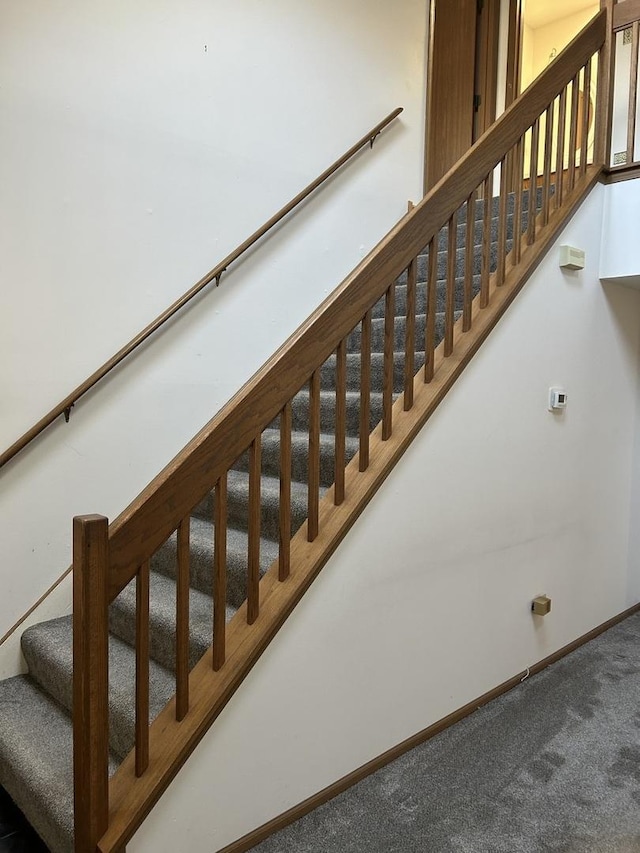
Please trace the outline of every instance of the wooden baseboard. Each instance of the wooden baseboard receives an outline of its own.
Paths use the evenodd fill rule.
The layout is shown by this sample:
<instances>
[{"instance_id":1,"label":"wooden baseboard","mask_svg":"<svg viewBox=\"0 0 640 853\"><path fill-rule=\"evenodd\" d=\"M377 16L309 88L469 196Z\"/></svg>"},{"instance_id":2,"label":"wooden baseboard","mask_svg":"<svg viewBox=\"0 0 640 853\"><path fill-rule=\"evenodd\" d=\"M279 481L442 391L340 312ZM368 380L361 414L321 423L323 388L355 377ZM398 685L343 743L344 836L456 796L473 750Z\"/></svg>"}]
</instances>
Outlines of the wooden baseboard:
<instances>
[{"instance_id":1,"label":"wooden baseboard","mask_svg":"<svg viewBox=\"0 0 640 853\"><path fill-rule=\"evenodd\" d=\"M420 745L470 715L483 706L516 687L526 678L537 674L621 622L640 611L640 602L595 628L487 693L388 750L347 775L238 840L220 849L217 853L244 853L273 834L279 831L345 791L410 750Z\"/></svg>"}]
</instances>

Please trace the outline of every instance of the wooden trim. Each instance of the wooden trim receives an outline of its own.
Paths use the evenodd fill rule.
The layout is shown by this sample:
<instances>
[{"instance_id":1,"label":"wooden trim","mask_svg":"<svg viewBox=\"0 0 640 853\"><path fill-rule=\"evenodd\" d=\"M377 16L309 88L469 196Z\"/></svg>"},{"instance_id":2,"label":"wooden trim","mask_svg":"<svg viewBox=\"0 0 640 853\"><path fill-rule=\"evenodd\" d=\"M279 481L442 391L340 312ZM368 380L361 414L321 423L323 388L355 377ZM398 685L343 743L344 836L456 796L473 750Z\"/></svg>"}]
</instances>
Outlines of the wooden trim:
<instances>
[{"instance_id":1,"label":"wooden trim","mask_svg":"<svg viewBox=\"0 0 640 853\"><path fill-rule=\"evenodd\" d=\"M113 523L110 529L110 595L112 600L132 578L140 564L160 547L179 523L250 444L255 436L278 415L287 401L291 399L317 367L322 364L411 261L500 160L586 61L604 43L606 15L600 12L547 69L435 187L395 228L212 420L196 436Z\"/></svg>"},{"instance_id":2,"label":"wooden trim","mask_svg":"<svg viewBox=\"0 0 640 853\"><path fill-rule=\"evenodd\" d=\"M476 38L476 67L475 71L476 79L475 91L480 97L480 104L474 119L474 130L473 141L477 140L492 125L496 118L498 70L498 55L500 19L500 0L485 0L478 18Z\"/></svg>"},{"instance_id":3,"label":"wooden trim","mask_svg":"<svg viewBox=\"0 0 640 853\"><path fill-rule=\"evenodd\" d=\"M152 335L199 294L206 287L214 281L218 284L223 273L237 260L324 183L362 149L373 142L383 129L397 118L403 111L403 107L398 107L375 126L318 177L299 193L193 286L122 348L0 455L0 468L15 456L64 413L67 418L74 404L103 378L129 356Z\"/></svg>"},{"instance_id":4,"label":"wooden trim","mask_svg":"<svg viewBox=\"0 0 640 853\"><path fill-rule=\"evenodd\" d=\"M284 582L279 581L277 559L264 576L261 585L262 599L260 620L251 626L246 623L246 602L228 624L226 664L218 674L212 670L208 653L194 668L191 675L191 706L189 715L181 725L175 721L175 701L171 700L152 725L150 732L150 768L142 778L136 779L132 755L126 758L111 781L111 823L98 845L102 853L113 853L127 843L256 662L405 451L444 398L496 324L553 244L561 230L599 178L601 169L593 165L567 195L563 208L551 215L549 225L540 228L535 246L523 246L520 267L508 271L503 287L491 286L491 308L480 310L476 300L473 306L473 329L465 334L460 320L456 326L454 354L445 360L441 343L436 352L436 372L430 384L424 384L422 371L414 379L414 406L410 412L404 412L402 397L394 405L394 430L390 440L382 441L380 424L371 435L371 459L366 472L359 473L359 461L356 456L346 469L346 497L342 506L334 507L333 489L329 489L321 503L319 535L314 542L307 542L306 523L292 539L292 560L297 570Z\"/></svg>"},{"instance_id":5,"label":"wooden trim","mask_svg":"<svg viewBox=\"0 0 640 853\"><path fill-rule=\"evenodd\" d=\"M613 11L612 28L614 32L625 29L640 19L640 0L624 0L624 2L618 2L613 7Z\"/></svg>"},{"instance_id":6,"label":"wooden trim","mask_svg":"<svg viewBox=\"0 0 640 853\"><path fill-rule=\"evenodd\" d=\"M481 708L521 685L524 680L538 674L611 628L640 611L640 604L637 604L595 628L537 663L428 727L403 741L275 818L218 851L218 853L245 853L270 836L295 822L405 754L473 714Z\"/></svg>"},{"instance_id":7,"label":"wooden trim","mask_svg":"<svg viewBox=\"0 0 640 853\"><path fill-rule=\"evenodd\" d=\"M640 178L640 162L634 164L619 166L621 167L610 167L603 172L603 183L607 184Z\"/></svg>"},{"instance_id":8,"label":"wooden trim","mask_svg":"<svg viewBox=\"0 0 640 853\"><path fill-rule=\"evenodd\" d=\"M520 85L522 50L522 33L523 27L522 0L509 0L508 48L505 99L505 108L510 106L520 93Z\"/></svg>"}]
</instances>

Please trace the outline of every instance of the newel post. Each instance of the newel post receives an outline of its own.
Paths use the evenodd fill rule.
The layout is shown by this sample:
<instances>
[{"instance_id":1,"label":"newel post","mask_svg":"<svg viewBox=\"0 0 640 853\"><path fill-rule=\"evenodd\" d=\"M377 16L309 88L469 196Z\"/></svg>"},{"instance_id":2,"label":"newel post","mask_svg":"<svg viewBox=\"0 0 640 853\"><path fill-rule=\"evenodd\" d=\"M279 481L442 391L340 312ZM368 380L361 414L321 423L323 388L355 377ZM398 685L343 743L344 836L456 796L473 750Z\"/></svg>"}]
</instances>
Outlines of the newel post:
<instances>
[{"instance_id":1,"label":"newel post","mask_svg":"<svg viewBox=\"0 0 640 853\"><path fill-rule=\"evenodd\" d=\"M615 34L613 28L613 11L616 0L601 0L601 10L606 11L606 40L599 53L595 141L595 162L604 164L605 168L611 165L611 142L613 115L613 96L615 61Z\"/></svg>"},{"instance_id":2,"label":"newel post","mask_svg":"<svg viewBox=\"0 0 640 853\"><path fill-rule=\"evenodd\" d=\"M75 849L76 853L95 853L98 842L105 832L108 825L108 519L98 514L74 517L73 524L73 748Z\"/></svg>"}]
</instances>

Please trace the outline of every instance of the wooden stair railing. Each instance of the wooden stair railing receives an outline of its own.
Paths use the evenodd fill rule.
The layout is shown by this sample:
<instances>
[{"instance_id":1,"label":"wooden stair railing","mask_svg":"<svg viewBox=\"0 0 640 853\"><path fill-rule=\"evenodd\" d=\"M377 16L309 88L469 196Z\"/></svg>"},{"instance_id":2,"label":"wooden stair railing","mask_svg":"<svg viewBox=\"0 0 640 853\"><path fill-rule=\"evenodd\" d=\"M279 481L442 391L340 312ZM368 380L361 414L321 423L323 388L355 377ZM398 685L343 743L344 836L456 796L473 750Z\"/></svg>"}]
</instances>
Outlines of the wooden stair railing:
<instances>
[{"instance_id":1,"label":"wooden stair railing","mask_svg":"<svg viewBox=\"0 0 640 853\"><path fill-rule=\"evenodd\" d=\"M640 165L640 154L637 150L636 139L638 100L638 79L640 44L640 0L626 0L616 3L611 0L607 0L607 7L612 20L613 41L610 57L609 73L612 81L616 78L617 58L622 46L623 34L629 34L630 55L628 81L622 74L615 84L623 87L622 97L618 99L620 112L619 116L614 116L614 85L610 91L609 116L610 125L615 121L625 126L625 149L615 153L624 155L623 162L612 162L610 143L613 129L611 125L607 137L609 147L604 160L611 174L619 176L630 172L637 175ZM628 95L623 107L622 102L625 90L628 86Z\"/></svg>"},{"instance_id":2,"label":"wooden stair railing","mask_svg":"<svg viewBox=\"0 0 640 853\"><path fill-rule=\"evenodd\" d=\"M599 101L607 102L604 54L609 44L606 13L601 12L475 145L374 250L108 529L104 517L87 516L74 519L74 724L77 851L121 851L258 658L416 434L455 381L549 247L562 226L601 175L603 162L588 163L586 141L578 152L566 139L577 139L577 91L589 81L595 56L600 53ZM109 603L135 578L137 591L135 748L108 782L108 695L107 612ZM149 617L149 560L176 530L178 555L176 694L152 725L148 725ZM209 492L214 491L214 624L211 648L189 674L188 659L189 520L191 511ZM248 598L232 620L225 625L225 550L227 475L239 456L249 450ZM280 426L280 556L263 577L259 579L261 434L277 418ZM309 387L309 487L307 521L291 539L291 400L307 383ZM320 500L319 483L320 366L336 353L335 484ZM360 446L357 456L344 467L345 340L356 327L361 331ZM385 333L381 423L369 432L371 308L383 298ZM392 391L395 281L407 272L406 356L403 393L394 403ZM476 203L491 213L493 184L498 190L498 259L492 273L488 215L483 220L480 258L473 256ZM444 341L436 348L437 247L443 228L450 251L446 272ZM419 334L415 324L416 259L425 246L430 247L426 291L426 329ZM454 309L456 225L466 234L462 314L457 320ZM526 202L528 223L523 230L523 180L543 163L540 211L533 187ZM474 262L480 266L480 293L472 296ZM508 251L507 218L512 203L513 245ZM424 367L415 373L415 354L424 350ZM601 133L606 118L600 110L598 124ZM508 181L517 176L514 195Z\"/></svg>"},{"instance_id":3,"label":"wooden stair railing","mask_svg":"<svg viewBox=\"0 0 640 853\"><path fill-rule=\"evenodd\" d=\"M375 126L321 174L237 247L187 291L69 394L8 448L0 454L0 469L62 415L68 422L73 406L90 390L189 303L207 286L215 281L217 286L228 268L323 184L368 144L372 147L377 136L402 113L403 107L398 107Z\"/></svg>"}]
</instances>

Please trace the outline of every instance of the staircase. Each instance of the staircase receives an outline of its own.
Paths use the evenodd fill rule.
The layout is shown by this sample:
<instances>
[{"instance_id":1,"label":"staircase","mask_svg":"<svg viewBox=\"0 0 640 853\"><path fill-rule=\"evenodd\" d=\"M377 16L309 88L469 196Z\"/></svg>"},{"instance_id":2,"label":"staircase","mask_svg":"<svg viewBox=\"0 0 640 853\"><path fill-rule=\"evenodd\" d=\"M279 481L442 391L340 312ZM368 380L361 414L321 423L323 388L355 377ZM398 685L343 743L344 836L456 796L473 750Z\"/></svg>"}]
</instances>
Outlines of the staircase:
<instances>
[{"instance_id":1,"label":"staircase","mask_svg":"<svg viewBox=\"0 0 640 853\"><path fill-rule=\"evenodd\" d=\"M600 117L598 149L591 163L585 131L578 149L578 102L579 81L588 82L594 56L609 48L607 16L602 11L449 172L110 526L100 515L74 518L74 615L28 628L21 639L29 674L0 682L0 781L53 852L120 853L404 452L482 344L602 172L605 125ZM523 188L528 172L536 173L542 160L542 190L530 197ZM492 175L501 164L500 197L491 200Z\"/></svg>"},{"instance_id":2,"label":"staircase","mask_svg":"<svg viewBox=\"0 0 640 853\"><path fill-rule=\"evenodd\" d=\"M72 617L64 617L33 626L22 635L22 647L29 673L0 682L0 784L7 790L53 853L73 851L72 724ZM110 607L110 735L111 773L133 748L135 732L135 676L136 588L131 582ZM150 716L153 720L175 693L177 536L173 535L153 558L150 576ZM210 646L213 632L212 593L214 555L213 492L193 510L190 522L190 666L194 666ZM226 616L229 621L247 597L249 455L243 454L228 475L227 586ZM260 569L263 574L278 556L280 432L276 421L262 433L262 452ZM291 525L293 534L307 518L309 389L304 387L292 401L292 452ZM330 356L321 369L320 483L323 490L334 482L334 444L336 356ZM354 329L347 341L346 458L351 459L358 451L360 415L361 328ZM369 429L373 429L382 417L382 399L385 299L380 300L372 310L371 359L371 413ZM394 395L403 389L407 283L405 274L398 279L395 290ZM426 286L429 258L428 249L417 257L416 338L416 370L424 364L424 341L426 321ZM444 227L438 237L438 266L436 342L443 338L449 235ZM462 312L465 256L466 205L459 212L456 240L455 316ZM473 294L479 292L484 203L476 201ZM491 270L497 263L498 199L491 206ZM507 227L507 251L518 226L510 197ZM528 194L524 193L520 229L527 229Z\"/></svg>"}]
</instances>

